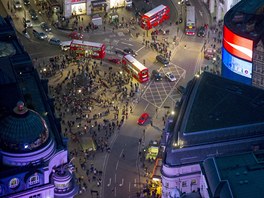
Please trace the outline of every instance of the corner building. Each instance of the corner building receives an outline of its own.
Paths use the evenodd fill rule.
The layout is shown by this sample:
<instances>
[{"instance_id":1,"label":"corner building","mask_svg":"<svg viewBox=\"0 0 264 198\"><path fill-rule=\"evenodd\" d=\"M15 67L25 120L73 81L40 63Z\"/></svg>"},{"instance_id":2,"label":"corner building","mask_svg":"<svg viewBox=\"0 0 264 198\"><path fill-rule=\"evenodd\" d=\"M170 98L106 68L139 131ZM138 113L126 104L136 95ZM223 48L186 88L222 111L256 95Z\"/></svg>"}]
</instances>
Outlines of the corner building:
<instances>
[{"instance_id":1,"label":"corner building","mask_svg":"<svg viewBox=\"0 0 264 198\"><path fill-rule=\"evenodd\" d=\"M223 36L222 59L222 76L226 78L231 79L243 83L261 88L264 88L264 58L263 54L264 28L264 0L253 1L249 0L242 0L229 10L226 14L224 18Z\"/></svg>"},{"instance_id":2,"label":"corner building","mask_svg":"<svg viewBox=\"0 0 264 198\"><path fill-rule=\"evenodd\" d=\"M0 168L0 197L17 198L46 198L63 197L72 198L77 192L74 176L68 166L69 164L67 146L67 141L62 139L61 132L60 120L54 116L54 109L53 100L47 96L48 90L48 84L47 80L40 80L37 72L34 68L31 59L17 38L11 17L4 18L0 17Z\"/></svg>"},{"instance_id":3,"label":"corner building","mask_svg":"<svg viewBox=\"0 0 264 198\"><path fill-rule=\"evenodd\" d=\"M204 72L200 78L195 78L189 82L185 92L180 102L176 104L175 112L175 116L167 121L163 136L166 141L163 162L161 170L162 180L162 198L177 197L182 193L199 192L202 197L210 197L207 182L201 168L201 163L208 158L226 155L229 155L260 150L264 148L264 107L262 101L264 101L264 91L260 89L205 72Z\"/></svg>"}]
</instances>

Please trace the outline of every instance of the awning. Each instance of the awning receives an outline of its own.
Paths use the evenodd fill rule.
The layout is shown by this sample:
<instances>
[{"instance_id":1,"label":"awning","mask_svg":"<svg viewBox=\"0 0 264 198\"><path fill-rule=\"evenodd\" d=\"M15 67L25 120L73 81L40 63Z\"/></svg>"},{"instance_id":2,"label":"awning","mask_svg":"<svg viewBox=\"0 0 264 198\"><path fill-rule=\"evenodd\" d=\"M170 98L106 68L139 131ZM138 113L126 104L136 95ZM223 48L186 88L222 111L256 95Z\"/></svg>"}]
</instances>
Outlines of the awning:
<instances>
[{"instance_id":1,"label":"awning","mask_svg":"<svg viewBox=\"0 0 264 198\"><path fill-rule=\"evenodd\" d=\"M92 1L91 3L92 7L99 7L107 5L106 4L106 0L99 0L95 1Z\"/></svg>"}]
</instances>

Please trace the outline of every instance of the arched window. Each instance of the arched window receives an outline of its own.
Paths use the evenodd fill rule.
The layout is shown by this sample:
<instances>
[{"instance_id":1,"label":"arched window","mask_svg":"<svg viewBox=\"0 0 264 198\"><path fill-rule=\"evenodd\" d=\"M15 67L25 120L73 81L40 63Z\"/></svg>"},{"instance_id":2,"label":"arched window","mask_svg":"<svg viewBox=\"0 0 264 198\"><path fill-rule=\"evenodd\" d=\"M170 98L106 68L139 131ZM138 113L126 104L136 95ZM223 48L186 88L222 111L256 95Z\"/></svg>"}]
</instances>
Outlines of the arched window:
<instances>
[{"instance_id":1,"label":"arched window","mask_svg":"<svg viewBox=\"0 0 264 198\"><path fill-rule=\"evenodd\" d=\"M34 185L39 183L39 176L36 172L34 175L30 177L29 182L30 185Z\"/></svg>"},{"instance_id":2,"label":"arched window","mask_svg":"<svg viewBox=\"0 0 264 198\"><path fill-rule=\"evenodd\" d=\"M13 189L14 188L18 187L19 185L19 179L18 178L14 178L10 180L9 184L9 188Z\"/></svg>"}]
</instances>

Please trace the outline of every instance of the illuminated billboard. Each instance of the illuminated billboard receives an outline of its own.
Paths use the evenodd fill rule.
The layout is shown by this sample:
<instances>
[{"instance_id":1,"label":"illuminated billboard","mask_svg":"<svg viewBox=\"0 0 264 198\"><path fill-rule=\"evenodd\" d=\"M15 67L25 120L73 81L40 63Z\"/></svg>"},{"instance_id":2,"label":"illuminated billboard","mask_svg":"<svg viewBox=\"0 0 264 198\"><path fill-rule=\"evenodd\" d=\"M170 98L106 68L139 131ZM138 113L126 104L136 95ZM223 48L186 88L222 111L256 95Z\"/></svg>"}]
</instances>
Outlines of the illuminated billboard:
<instances>
[{"instance_id":1,"label":"illuminated billboard","mask_svg":"<svg viewBox=\"0 0 264 198\"><path fill-rule=\"evenodd\" d=\"M222 69L222 76L233 80L241 82L247 84L251 84L252 72L252 63L238 58L232 55L226 50L223 47L222 50L222 64L223 62Z\"/></svg>"},{"instance_id":2,"label":"illuminated billboard","mask_svg":"<svg viewBox=\"0 0 264 198\"><path fill-rule=\"evenodd\" d=\"M252 61L253 49L253 40L248 39L237 35L235 34L231 31L225 26L224 25L223 34L223 45L226 50L231 54L237 57L251 62Z\"/></svg>"}]
</instances>

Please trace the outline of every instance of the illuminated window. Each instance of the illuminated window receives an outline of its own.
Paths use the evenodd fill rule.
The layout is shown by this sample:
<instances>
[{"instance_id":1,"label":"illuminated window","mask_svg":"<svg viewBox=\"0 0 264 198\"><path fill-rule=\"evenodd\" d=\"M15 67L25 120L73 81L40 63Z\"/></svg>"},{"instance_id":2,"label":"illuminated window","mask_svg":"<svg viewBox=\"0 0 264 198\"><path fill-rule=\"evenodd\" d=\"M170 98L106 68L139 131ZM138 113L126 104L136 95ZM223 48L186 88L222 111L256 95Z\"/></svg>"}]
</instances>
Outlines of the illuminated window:
<instances>
[{"instance_id":1,"label":"illuminated window","mask_svg":"<svg viewBox=\"0 0 264 198\"><path fill-rule=\"evenodd\" d=\"M39 182L39 176L40 175L36 174L32 176L31 176L29 180L29 184L32 185L38 184Z\"/></svg>"},{"instance_id":2,"label":"illuminated window","mask_svg":"<svg viewBox=\"0 0 264 198\"><path fill-rule=\"evenodd\" d=\"M58 184L59 183L55 184L55 188L60 189L65 189L69 187L69 181L68 183Z\"/></svg>"},{"instance_id":3,"label":"illuminated window","mask_svg":"<svg viewBox=\"0 0 264 198\"><path fill-rule=\"evenodd\" d=\"M182 182L182 187L187 187L187 182L185 181Z\"/></svg>"},{"instance_id":4,"label":"illuminated window","mask_svg":"<svg viewBox=\"0 0 264 198\"><path fill-rule=\"evenodd\" d=\"M42 198L41 194L37 194L37 195L30 196L29 198Z\"/></svg>"},{"instance_id":5,"label":"illuminated window","mask_svg":"<svg viewBox=\"0 0 264 198\"><path fill-rule=\"evenodd\" d=\"M19 187L19 179L18 178L14 178L10 180L9 184L9 188L13 188L12 189L17 187L18 185Z\"/></svg>"},{"instance_id":6,"label":"illuminated window","mask_svg":"<svg viewBox=\"0 0 264 198\"><path fill-rule=\"evenodd\" d=\"M191 182L192 185L196 185L197 183L196 179L193 179Z\"/></svg>"}]
</instances>

